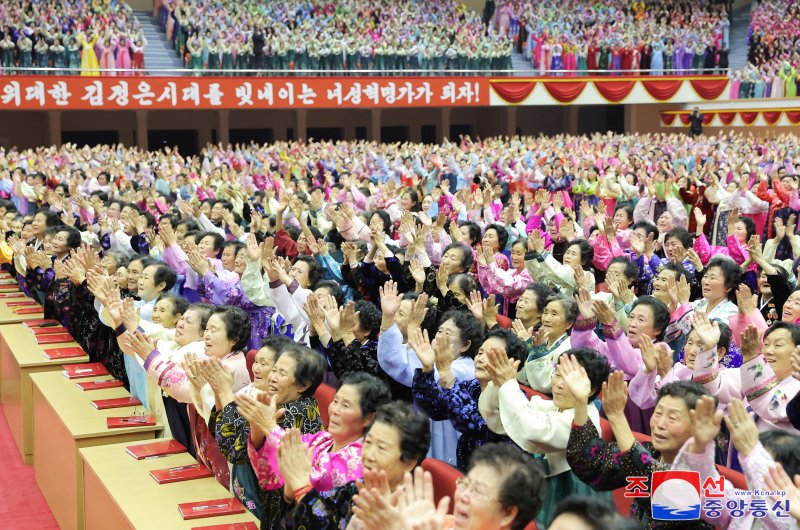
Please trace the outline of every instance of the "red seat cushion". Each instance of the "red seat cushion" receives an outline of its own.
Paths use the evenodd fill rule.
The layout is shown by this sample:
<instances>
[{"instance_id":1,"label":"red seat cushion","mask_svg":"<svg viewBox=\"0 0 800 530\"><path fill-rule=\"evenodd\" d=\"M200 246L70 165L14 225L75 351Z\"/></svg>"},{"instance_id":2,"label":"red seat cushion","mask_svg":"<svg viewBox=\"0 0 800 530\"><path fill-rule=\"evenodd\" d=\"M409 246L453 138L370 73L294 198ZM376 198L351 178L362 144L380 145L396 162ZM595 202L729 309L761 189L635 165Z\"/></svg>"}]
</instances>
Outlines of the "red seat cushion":
<instances>
[{"instance_id":1,"label":"red seat cushion","mask_svg":"<svg viewBox=\"0 0 800 530\"><path fill-rule=\"evenodd\" d=\"M430 472L432 476L433 482L435 501L437 504L442 498L446 496L450 497L450 505L448 513L452 513L454 508L454 503L456 488L456 480L464 476L458 469L440 460L430 458L426 458L421 465L423 469Z\"/></svg>"},{"instance_id":2,"label":"red seat cushion","mask_svg":"<svg viewBox=\"0 0 800 530\"><path fill-rule=\"evenodd\" d=\"M254 378L252 367L255 361L255 358L258 352L259 351L254 349L248 351L246 355L246 365L249 375L251 382Z\"/></svg>"},{"instance_id":3,"label":"red seat cushion","mask_svg":"<svg viewBox=\"0 0 800 530\"><path fill-rule=\"evenodd\" d=\"M329 419L328 409L336 393L336 389L324 383L318 387L313 396L319 402L320 417L326 430L327 430Z\"/></svg>"}]
</instances>

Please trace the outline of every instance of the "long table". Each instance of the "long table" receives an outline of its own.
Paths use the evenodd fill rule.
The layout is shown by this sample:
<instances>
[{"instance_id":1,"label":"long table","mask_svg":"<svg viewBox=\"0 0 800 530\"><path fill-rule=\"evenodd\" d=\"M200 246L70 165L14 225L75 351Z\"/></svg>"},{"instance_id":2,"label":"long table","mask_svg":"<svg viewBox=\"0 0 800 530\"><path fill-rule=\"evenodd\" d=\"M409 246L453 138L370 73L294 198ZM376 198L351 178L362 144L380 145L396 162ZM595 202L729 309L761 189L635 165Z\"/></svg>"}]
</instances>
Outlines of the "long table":
<instances>
[{"instance_id":1,"label":"long table","mask_svg":"<svg viewBox=\"0 0 800 530\"><path fill-rule=\"evenodd\" d=\"M36 480L54 516L62 530L82 530L84 525L83 468L78 450L86 447L151 440L163 429L162 425L112 429L107 429L106 418L131 415L136 407L124 407L97 411L91 404L91 400L130 397L129 393L122 387L83 392L76 385L76 380L67 380L59 371L30 374L33 388L34 468ZM106 379L110 376L79 379L81 382Z\"/></svg>"},{"instance_id":2,"label":"long table","mask_svg":"<svg viewBox=\"0 0 800 530\"><path fill-rule=\"evenodd\" d=\"M44 350L54 348L62 348L79 346L76 342L45 345L38 345L31 330L22 324L0 325L0 372L2 383L0 387L0 400L4 406L4 412L15 442L25 463L32 464L34 456L32 409L32 386L30 375L35 373L55 371L61 371L63 365L89 362L88 356L57 360L50 360L45 357Z\"/></svg>"},{"instance_id":3,"label":"long table","mask_svg":"<svg viewBox=\"0 0 800 530\"><path fill-rule=\"evenodd\" d=\"M13 297L0 299L0 311L5 318L6 319L0 318L0 326L7 324L19 323L20 321L13 322L18 315L14 314L6 304L6 302L20 301L25 300L31 300L25 294L18 291L10 292L7 294L13 294ZM21 315L29 317L24 320L32 320L38 318L42 318L43 314L40 316L35 316L31 317L27 315ZM0 377L0 391L2 388L2 377ZM0 293L5 293L5 291L0 291ZM2 370L2 366L0 364L0 370ZM1 275L0 278L4 278ZM13 321L9 321L10 318Z\"/></svg>"},{"instance_id":4,"label":"long table","mask_svg":"<svg viewBox=\"0 0 800 530\"><path fill-rule=\"evenodd\" d=\"M248 512L241 514L206 518L187 521L182 519L177 506L181 503L231 498L232 494L218 483L214 477L159 485L149 474L150 470L194 464L196 460L186 453L147 460L136 460L127 454L125 448L132 444L124 443L79 449L83 470L85 530L123 529L152 530L168 529L173 530L188 529L211 525L241 522L251 522L258 526L258 520Z\"/></svg>"}]
</instances>

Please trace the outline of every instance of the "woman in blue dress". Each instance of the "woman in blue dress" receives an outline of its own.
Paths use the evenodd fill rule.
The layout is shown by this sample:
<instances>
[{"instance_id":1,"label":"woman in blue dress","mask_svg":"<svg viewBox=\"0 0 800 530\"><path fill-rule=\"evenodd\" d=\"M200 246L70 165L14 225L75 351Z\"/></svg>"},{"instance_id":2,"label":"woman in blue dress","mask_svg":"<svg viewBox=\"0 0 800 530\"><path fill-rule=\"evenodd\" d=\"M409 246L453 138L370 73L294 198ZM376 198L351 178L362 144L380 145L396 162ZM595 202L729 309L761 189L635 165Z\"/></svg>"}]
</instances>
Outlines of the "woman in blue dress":
<instances>
[{"instance_id":1,"label":"woman in blue dress","mask_svg":"<svg viewBox=\"0 0 800 530\"><path fill-rule=\"evenodd\" d=\"M663 48L663 44L661 40L655 40L652 44L651 63L650 67L651 75L662 75L664 66Z\"/></svg>"}]
</instances>

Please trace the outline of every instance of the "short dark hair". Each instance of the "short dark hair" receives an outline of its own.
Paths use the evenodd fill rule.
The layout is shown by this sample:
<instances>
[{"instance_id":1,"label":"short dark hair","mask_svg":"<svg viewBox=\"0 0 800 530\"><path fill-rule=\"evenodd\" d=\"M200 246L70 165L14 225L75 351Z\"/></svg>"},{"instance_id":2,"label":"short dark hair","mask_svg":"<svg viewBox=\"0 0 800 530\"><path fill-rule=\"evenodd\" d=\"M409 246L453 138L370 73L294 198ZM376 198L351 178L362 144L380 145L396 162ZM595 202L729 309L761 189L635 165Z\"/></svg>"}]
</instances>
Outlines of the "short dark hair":
<instances>
[{"instance_id":1,"label":"short dark hair","mask_svg":"<svg viewBox=\"0 0 800 530\"><path fill-rule=\"evenodd\" d=\"M374 215L378 215L381 220L383 224L383 232L388 235L391 231L392 224L390 215L386 210L380 209L373 212L370 215L368 219L368 225Z\"/></svg>"},{"instance_id":2,"label":"short dark hair","mask_svg":"<svg viewBox=\"0 0 800 530\"><path fill-rule=\"evenodd\" d=\"M738 222L742 222L745 226L747 237L745 244L756 232L756 227L755 222L750 218L745 216L741 216L738 218Z\"/></svg>"},{"instance_id":3,"label":"short dark hair","mask_svg":"<svg viewBox=\"0 0 800 530\"><path fill-rule=\"evenodd\" d=\"M732 291L739 285L741 278L741 268L731 259L727 257L715 256L710 260L706 266L706 276L712 267L716 267L720 269L724 278L724 287Z\"/></svg>"},{"instance_id":4,"label":"short dark hair","mask_svg":"<svg viewBox=\"0 0 800 530\"><path fill-rule=\"evenodd\" d=\"M660 331L656 340L662 340L667 327L669 324L671 316L669 309L664 303L653 296L644 296L638 297L631 307L632 310L641 305L650 307L653 314L653 327Z\"/></svg>"},{"instance_id":5,"label":"short dark hair","mask_svg":"<svg viewBox=\"0 0 800 530\"><path fill-rule=\"evenodd\" d=\"M556 292L547 285L540 283L532 283L527 286L525 290L534 293L537 308L540 313L543 310L547 302L547 299Z\"/></svg>"},{"instance_id":6,"label":"short dark hair","mask_svg":"<svg viewBox=\"0 0 800 530\"><path fill-rule=\"evenodd\" d=\"M497 327L489 332L484 338L484 342L492 338L497 338L503 340L505 343L506 354L509 359L518 360L523 362L527 359L528 351L528 345L523 341L514 333L509 330Z\"/></svg>"},{"instance_id":7,"label":"short dark hair","mask_svg":"<svg viewBox=\"0 0 800 530\"><path fill-rule=\"evenodd\" d=\"M333 280L322 280L312 285L315 290L322 288L328 289L331 295L336 299L337 305L341 306L344 300L345 294L341 287L339 283Z\"/></svg>"},{"instance_id":8,"label":"short dark hair","mask_svg":"<svg viewBox=\"0 0 800 530\"><path fill-rule=\"evenodd\" d=\"M428 311L424 317L420 327L425 331L427 331L431 337L435 335L439 319L441 313L438 306L429 301L426 305ZM404 293L401 301L416 301L420 294L413 291Z\"/></svg>"},{"instance_id":9,"label":"short dark hair","mask_svg":"<svg viewBox=\"0 0 800 530\"><path fill-rule=\"evenodd\" d=\"M728 324L718 319L712 319L712 321L716 321L718 325L720 332L720 338L717 344L717 349L723 348L727 351L729 349L732 339L732 333L731 329Z\"/></svg>"},{"instance_id":10,"label":"short dark hair","mask_svg":"<svg viewBox=\"0 0 800 530\"><path fill-rule=\"evenodd\" d=\"M359 300L355 302L355 310L358 314L359 318L359 325L362 330L367 331L370 339L376 339L379 333L382 319L382 314L379 308L372 302L364 300Z\"/></svg>"},{"instance_id":11,"label":"short dark hair","mask_svg":"<svg viewBox=\"0 0 800 530\"><path fill-rule=\"evenodd\" d=\"M647 221L638 221L632 225L631 228L634 231L638 229L643 229L645 232L645 237L646 237L652 234L653 236L653 241L657 240L660 234L658 229L656 225L651 222Z\"/></svg>"},{"instance_id":12,"label":"short dark hair","mask_svg":"<svg viewBox=\"0 0 800 530\"><path fill-rule=\"evenodd\" d=\"M262 339L260 343L260 348L269 348L276 352L276 359L283 351L283 350L291 345L295 344L293 340L284 335L274 335Z\"/></svg>"},{"instance_id":13,"label":"short dark hair","mask_svg":"<svg viewBox=\"0 0 800 530\"><path fill-rule=\"evenodd\" d=\"M34 212L34 216L41 214L45 217L45 223L46 227L54 227L62 224L59 215L48 208L40 208Z\"/></svg>"},{"instance_id":14,"label":"short dark hair","mask_svg":"<svg viewBox=\"0 0 800 530\"><path fill-rule=\"evenodd\" d=\"M557 504L554 509L551 522L559 516L563 514L569 514L577 517L581 519L585 525L593 530L618 530L619 517L613 505L597 497L589 496L569 495Z\"/></svg>"},{"instance_id":15,"label":"short dark hair","mask_svg":"<svg viewBox=\"0 0 800 530\"><path fill-rule=\"evenodd\" d=\"M198 244L203 238L207 237L211 237L213 240L213 249L218 256L222 249L225 242L225 238L217 232L211 231L205 231L197 235L196 238Z\"/></svg>"},{"instance_id":16,"label":"short dark hair","mask_svg":"<svg viewBox=\"0 0 800 530\"><path fill-rule=\"evenodd\" d=\"M466 228L467 232L467 236L473 243L478 242L481 238L481 231L480 226L476 223L472 221L468 221L459 223L459 227L463 229Z\"/></svg>"},{"instance_id":17,"label":"short dark hair","mask_svg":"<svg viewBox=\"0 0 800 530\"><path fill-rule=\"evenodd\" d=\"M82 241L80 232L77 228L66 225L58 227L58 232L67 232L67 246L72 249L76 249L80 246Z\"/></svg>"},{"instance_id":18,"label":"short dark hair","mask_svg":"<svg viewBox=\"0 0 800 530\"><path fill-rule=\"evenodd\" d=\"M666 243L669 239L673 238L678 240L686 249L692 248L693 244L693 237L685 228L677 227L672 229L665 234L664 242Z\"/></svg>"},{"instance_id":19,"label":"short dark hair","mask_svg":"<svg viewBox=\"0 0 800 530\"><path fill-rule=\"evenodd\" d=\"M593 260L594 254L594 250L590 243L586 240L581 238L579 239L574 239L570 241L566 248L578 245L581 258L581 264L583 268L591 266Z\"/></svg>"},{"instance_id":20,"label":"short dark hair","mask_svg":"<svg viewBox=\"0 0 800 530\"><path fill-rule=\"evenodd\" d=\"M478 286L473 276L467 273L458 273L450 276L448 280L448 287L454 284L458 286L461 291L467 296L473 291L478 290Z\"/></svg>"},{"instance_id":21,"label":"short dark hair","mask_svg":"<svg viewBox=\"0 0 800 530\"><path fill-rule=\"evenodd\" d=\"M777 429L759 433L759 440L767 451L771 454L774 460L782 465L789 476L794 477L800 473L800 438L792 433Z\"/></svg>"},{"instance_id":22,"label":"short dark hair","mask_svg":"<svg viewBox=\"0 0 800 530\"><path fill-rule=\"evenodd\" d=\"M618 263L623 264L624 268L623 270L623 274L626 279L630 281L637 279L639 275L639 271L637 266L626 256L618 256L611 259L609 267L614 264Z\"/></svg>"},{"instance_id":23,"label":"short dark hair","mask_svg":"<svg viewBox=\"0 0 800 530\"><path fill-rule=\"evenodd\" d=\"M667 270L673 272L675 277L676 281L679 281L682 275L688 283L691 284L692 280L691 274L680 264L671 262L667 262L667 263L663 265L662 270Z\"/></svg>"},{"instance_id":24,"label":"short dark hair","mask_svg":"<svg viewBox=\"0 0 800 530\"><path fill-rule=\"evenodd\" d=\"M189 308L189 303L187 299L182 296L173 294L162 294L157 298L156 303L157 303L163 300L170 301L173 307L173 315L178 314L182 314Z\"/></svg>"},{"instance_id":25,"label":"short dark hair","mask_svg":"<svg viewBox=\"0 0 800 530\"><path fill-rule=\"evenodd\" d=\"M467 470L468 472L479 465L490 467L494 472L503 477L498 494L498 501L503 509L517 508L518 513L511 527L512 530L522 530L532 521L536 518L543 504L543 496L546 485L546 477L542 466L534 459L517 447L503 443L491 443L476 449L472 454Z\"/></svg>"},{"instance_id":26,"label":"short dark hair","mask_svg":"<svg viewBox=\"0 0 800 530\"><path fill-rule=\"evenodd\" d=\"M719 403L717 397L712 395L701 385L694 381L676 381L662 386L658 393L658 401L667 396L678 398L683 400L689 410L693 410L698 400L704 396L710 396L714 398L715 404Z\"/></svg>"},{"instance_id":27,"label":"short dark hair","mask_svg":"<svg viewBox=\"0 0 800 530\"><path fill-rule=\"evenodd\" d=\"M166 292L172 289L177 281L177 273L167 265L161 262L157 262L143 267L146 268L152 266L156 268L153 277L153 283L157 286L162 283L166 284L162 292Z\"/></svg>"},{"instance_id":28,"label":"short dark hair","mask_svg":"<svg viewBox=\"0 0 800 530\"><path fill-rule=\"evenodd\" d=\"M188 307L186 311L196 311L200 317L200 325L201 331L205 331L209 319L214 312L216 307L210 304L206 303L193 303Z\"/></svg>"},{"instance_id":29,"label":"short dark hair","mask_svg":"<svg viewBox=\"0 0 800 530\"><path fill-rule=\"evenodd\" d=\"M768 328L765 332L762 340L765 341L768 336L774 332L780 329L784 329L790 332L792 341L795 347L800 346L800 326L788 322L778 321Z\"/></svg>"},{"instance_id":30,"label":"short dark hair","mask_svg":"<svg viewBox=\"0 0 800 530\"><path fill-rule=\"evenodd\" d=\"M615 209L614 213L621 210L625 212L628 220L633 221L634 213L634 207L629 204L619 204Z\"/></svg>"},{"instance_id":31,"label":"short dark hair","mask_svg":"<svg viewBox=\"0 0 800 530\"><path fill-rule=\"evenodd\" d=\"M293 343L282 348L279 354L281 356L285 355L291 357L296 363L294 374L296 384L309 387L300 395L306 396L310 396L314 394L321 383L325 374L326 366L326 362L318 352L300 344Z\"/></svg>"},{"instance_id":32,"label":"short dark hair","mask_svg":"<svg viewBox=\"0 0 800 530\"><path fill-rule=\"evenodd\" d=\"M560 355L573 355L585 370L590 381L590 385L593 391L592 395L588 399L589 404L595 400L600 393L603 384L608 378L610 371L610 366L605 356L599 354L593 350L585 348L571 348Z\"/></svg>"},{"instance_id":33,"label":"short dark hair","mask_svg":"<svg viewBox=\"0 0 800 530\"><path fill-rule=\"evenodd\" d=\"M223 245L223 251L230 247L234 247L234 257L238 256L239 251L246 248L245 244L237 240L230 241L226 241Z\"/></svg>"},{"instance_id":34,"label":"short dark hair","mask_svg":"<svg viewBox=\"0 0 800 530\"><path fill-rule=\"evenodd\" d=\"M472 248L462 243L455 242L448 245L442 252L443 257L449 250L454 249L459 249L462 253L462 259L461 264L464 272L468 272L471 268L474 262L473 253Z\"/></svg>"},{"instance_id":35,"label":"short dark hair","mask_svg":"<svg viewBox=\"0 0 800 530\"><path fill-rule=\"evenodd\" d=\"M343 376L340 381L340 388L345 385L350 385L355 386L359 394L359 400L362 417L366 418L367 416L376 412L379 407L391 401L391 392L387 384L383 381L372 375L362 372L350 372Z\"/></svg>"},{"instance_id":36,"label":"short dark hair","mask_svg":"<svg viewBox=\"0 0 800 530\"><path fill-rule=\"evenodd\" d=\"M502 252L505 249L508 242L509 236L508 230L503 226L499 224L495 223L487 226L485 230L484 229L484 234L491 229L493 229L496 231L499 243L499 247L498 252Z\"/></svg>"},{"instance_id":37,"label":"short dark hair","mask_svg":"<svg viewBox=\"0 0 800 530\"><path fill-rule=\"evenodd\" d=\"M406 462L415 462L419 465L427 454L430 448L431 436L429 418L424 412L415 410L414 406L408 403L399 401L395 401L381 405L377 410L373 425L378 422L382 423L397 429L400 441L401 459Z\"/></svg>"},{"instance_id":38,"label":"short dark hair","mask_svg":"<svg viewBox=\"0 0 800 530\"><path fill-rule=\"evenodd\" d=\"M573 325L577 319L579 314L579 310L575 299L559 292L551 295L546 299L544 306L545 307L551 303L555 302L560 304L564 310L566 321Z\"/></svg>"},{"instance_id":39,"label":"short dark hair","mask_svg":"<svg viewBox=\"0 0 800 530\"><path fill-rule=\"evenodd\" d=\"M476 319L470 312L463 310L454 310L456 309L445 312L439 321L439 326L451 319L460 332L460 339L462 343L471 342L469 347L461 356L473 358L478 350L482 341L484 334L484 324Z\"/></svg>"},{"instance_id":40,"label":"short dark hair","mask_svg":"<svg viewBox=\"0 0 800 530\"><path fill-rule=\"evenodd\" d=\"M240 351L245 349L251 337L252 326L249 315L241 308L234 306L219 306L213 312L214 315L219 315L225 325L227 339L233 341L232 351Z\"/></svg>"},{"instance_id":41,"label":"short dark hair","mask_svg":"<svg viewBox=\"0 0 800 530\"><path fill-rule=\"evenodd\" d=\"M308 266L308 286L313 289L319 281L322 275L322 271L321 267L314 257L308 256L298 256L295 261L295 263L300 262L305 262Z\"/></svg>"}]
</instances>

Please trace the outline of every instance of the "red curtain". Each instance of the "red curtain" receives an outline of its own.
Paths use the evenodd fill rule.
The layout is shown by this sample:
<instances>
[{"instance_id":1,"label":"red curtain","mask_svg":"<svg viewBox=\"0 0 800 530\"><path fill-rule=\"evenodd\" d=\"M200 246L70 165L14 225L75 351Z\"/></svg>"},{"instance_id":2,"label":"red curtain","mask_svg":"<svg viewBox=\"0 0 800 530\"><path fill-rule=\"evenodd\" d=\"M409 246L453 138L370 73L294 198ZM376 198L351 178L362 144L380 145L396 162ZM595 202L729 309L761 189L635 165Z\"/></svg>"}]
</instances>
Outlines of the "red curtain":
<instances>
[{"instance_id":1,"label":"red curtain","mask_svg":"<svg viewBox=\"0 0 800 530\"><path fill-rule=\"evenodd\" d=\"M689 123L690 114L688 113L681 113L683 114L679 114L680 121L685 125L688 125Z\"/></svg>"},{"instance_id":2,"label":"red curtain","mask_svg":"<svg viewBox=\"0 0 800 530\"><path fill-rule=\"evenodd\" d=\"M751 112L740 111L739 114L745 124L749 125L754 122L758 115L758 111L749 111Z\"/></svg>"},{"instance_id":3,"label":"red curtain","mask_svg":"<svg viewBox=\"0 0 800 530\"><path fill-rule=\"evenodd\" d=\"M612 81L596 80L595 79L594 84L598 91L604 98L613 103L618 103L627 97L635 85L634 81L622 81L616 80Z\"/></svg>"},{"instance_id":4,"label":"red curtain","mask_svg":"<svg viewBox=\"0 0 800 530\"><path fill-rule=\"evenodd\" d=\"M798 111L786 111L787 118L788 118L791 123L795 124L800 123L800 110L796 110Z\"/></svg>"},{"instance_id":5,"label":"red curtain","mask_svg":"<svg viewBox=\"0 0 800 530\"><path fill-rule=\"evenodd\" d=\"M770 125L774 125L778 120L780 116L781 112L779 111L763 111L762 114L766 122Z\"/></svg>"},{"instance_id":6,"label":"red curtain","mask_svg":"<svg viewBox=\"0 0 800 530\"><path fill-rule=\"evenodd\" d=\"M642 81L642 83L649 94L656 99L663 101L672 98L682 85L683 81L679 79L675 80L654 80Z\"/></svg>"},{"instance_id":7,"label":"red curtain","mask_svg":"<svg viewBox=\"0 0 800 530\"><path fill-rule=\"evenodd\" d=\"M735 112L719 112L718 115L721 121L724 125L730 125L734 119L736 114Z\"/></svg>"},{"instance_id":8,"label":"red curtain","mask_svg":"<svg viewBox=\"0 0 800 530\"><path fill-rule=\"evenodd\" d=\"M708 125L713 119L716 113L712 113L706 112L707 113L703 113L703 123L704 125Z\"/></svg>"},{"instance_id":9,"label":"red curtain","mask_svg":"<svg viewBox=\"0 0 800 530\"><path fill-rule=\"evenodd\" d=\"M583 91L587 83L583 81L555 82L548 82L544 81L543 83L549 94L555 99L561 103L569 103L576 99Z\"/></svg>"},{"instance_id":10,"label":"red curtain","mask_svg":"<svg viewBox=\"0 0 800 530\"><path fill-rule=\"evenodd\" d=\"M702 98L708 100L717 99L723 92L728 85L729 81L726 77L721 79L692 79L690 82L696 93Z\"/></svg>"},{"instance_id":11,"label":"red curtain","mask_svg":"<svg viewBox=\"0 0 800 530\"><path fill-rule=\"evenodd\" d=\"M509 103L515 104L523 101L528 97L535 87L535 82L526 81L524 82L492 82L491 85L495 92L504 100Z\"/></svg>"},{"instance_id":12,"label":"red curtain","mask_svg":"<svg viewBox=\"0 0 800 530\"><path fill-rule=\"evenodd\" d=\"M661 113L661 118L663 123L668 126L671 126L675 119L676 114L671 114L664 112Z\"/></svg>"}]
</instances>

